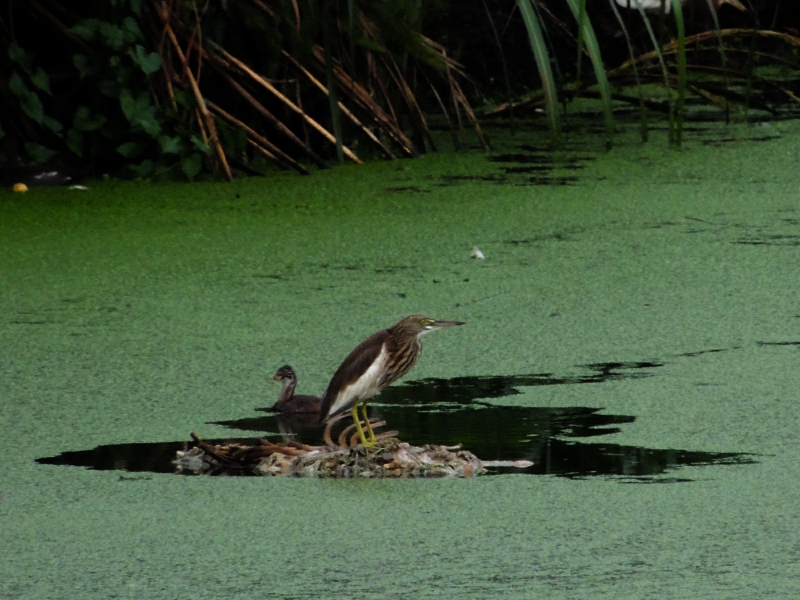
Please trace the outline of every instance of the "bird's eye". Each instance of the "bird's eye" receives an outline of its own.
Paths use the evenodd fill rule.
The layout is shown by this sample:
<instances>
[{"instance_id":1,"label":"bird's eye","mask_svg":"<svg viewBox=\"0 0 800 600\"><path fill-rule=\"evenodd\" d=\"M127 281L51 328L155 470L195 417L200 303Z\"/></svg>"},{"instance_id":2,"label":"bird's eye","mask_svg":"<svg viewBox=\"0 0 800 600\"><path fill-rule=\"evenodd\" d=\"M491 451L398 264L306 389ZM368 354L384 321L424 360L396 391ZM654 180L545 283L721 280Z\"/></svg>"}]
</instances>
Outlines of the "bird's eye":
<instances>
[{"instance_id":1,"label":"bird's eye","mask_svg":"<svg viewBox=\"0 0 800 600\"><path fill-rule=\"evenodd\" d=\"M428 327L432 325L433 324L433 320L431 319L423 319L421 324L425 327Z\"/></svg>"}]
</instances>

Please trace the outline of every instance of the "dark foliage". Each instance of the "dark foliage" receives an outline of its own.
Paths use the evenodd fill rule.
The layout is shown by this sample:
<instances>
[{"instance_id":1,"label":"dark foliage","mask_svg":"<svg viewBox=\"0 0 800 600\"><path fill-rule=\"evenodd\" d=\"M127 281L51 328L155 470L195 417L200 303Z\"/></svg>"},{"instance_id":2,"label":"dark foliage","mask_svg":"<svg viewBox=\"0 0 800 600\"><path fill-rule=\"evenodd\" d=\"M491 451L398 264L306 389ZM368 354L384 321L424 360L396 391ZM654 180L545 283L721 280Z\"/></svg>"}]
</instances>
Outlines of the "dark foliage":
<instances>
[{"instance_id":1,"label":"dark foliage","mask_svg":"<svg viewBox=\"0 0 800 600\"><path fill-rule=\"evenodd\" d=\"M472 123L483 138L471 106L477 102L525 107L514 100L533 93L540 85L517 0L483 0L467 3L401 0L9 0L0 11L0 44L8 50L0 55L0 163L6 179L15 181L50 167L91 175L194 178L204 173L225 177L266 172L273 165L306 173L308 164L326 167L331 159L360 161L358 155L411 156L437 148L426 121L432 112L443 114L458 148L463 125ZM710 102L750 102L748 93L732 91L724 83L732 72L750 87L777 85L754 76L756 66L771 63L797 72L800 53L800 12L781 0L744 0L743 10L724 3L716 10L720 30L738 30L719 38L708 0L696 0L684 7L690 69L712 76L717 68L720 84L690 83L691 90ZM593 78L573 14L566 0L537 0L534 5L545 29L561 100L592 92ZM628 37L624 36L610 0L585 0L585 11L591 21L607 68L654 51L639 11L618 7ZM675 22L657 10L648 14L659 45L667 50L675 34ZM665 80L655 60L640 62L642 82ZM630 67L608 71L615 86L636 84ZM800 92L788 84L777 89L793 102Z\"/></svg>"}]
</instances>

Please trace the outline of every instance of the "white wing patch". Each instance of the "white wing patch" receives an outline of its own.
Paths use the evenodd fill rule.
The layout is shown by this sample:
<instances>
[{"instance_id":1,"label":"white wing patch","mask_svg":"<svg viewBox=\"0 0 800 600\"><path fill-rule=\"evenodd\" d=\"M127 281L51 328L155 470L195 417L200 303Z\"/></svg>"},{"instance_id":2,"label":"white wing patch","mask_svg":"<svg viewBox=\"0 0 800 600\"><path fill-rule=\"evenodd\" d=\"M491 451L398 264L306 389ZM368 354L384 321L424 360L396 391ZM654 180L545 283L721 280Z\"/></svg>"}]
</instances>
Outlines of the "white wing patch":
<instances>
[{"instance_id":1,"label":"white wing patch","mask_svg":"<svg viewBox=\"0 0 800 600\"><path fill-rule=\"evenodd\" d=\"M364 374L356 381L343 388L334 400L328 414L331 416L347 408L351 408L354 402L371 398L380 391L379 383L384 376L388 359L388 353L386 348L386 344L384 344L378 357Z\"/></svg>"}]
</instances>

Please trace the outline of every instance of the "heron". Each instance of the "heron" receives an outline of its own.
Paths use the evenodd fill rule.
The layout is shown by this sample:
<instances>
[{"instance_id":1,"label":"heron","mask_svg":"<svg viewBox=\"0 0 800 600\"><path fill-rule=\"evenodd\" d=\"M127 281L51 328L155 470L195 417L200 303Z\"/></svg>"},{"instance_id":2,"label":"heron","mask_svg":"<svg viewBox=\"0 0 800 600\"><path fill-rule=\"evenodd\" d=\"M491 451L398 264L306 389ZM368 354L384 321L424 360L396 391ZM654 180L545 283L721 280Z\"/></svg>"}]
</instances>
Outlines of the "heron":
<instances>
[{"instance_id":1,"label":"heron","mask_svg":"<svg viewBox=\"0 0 800 600\"><path fill-rule=\"evenodd\" d=\"M349 409L361 442L366 448L378 445L367 415L367 403L383 389L409 372L418 359L421 351L421 337L434 330L465 324L459 321L439 320L421 315L412 315L401 320L389 328L376 332L358 345L344 360L335 373L323 395L320 413L321 420L327 422ZM368 440L361 426L358 410L360 404L369 436Z\"/></svg>"}]
</instances>

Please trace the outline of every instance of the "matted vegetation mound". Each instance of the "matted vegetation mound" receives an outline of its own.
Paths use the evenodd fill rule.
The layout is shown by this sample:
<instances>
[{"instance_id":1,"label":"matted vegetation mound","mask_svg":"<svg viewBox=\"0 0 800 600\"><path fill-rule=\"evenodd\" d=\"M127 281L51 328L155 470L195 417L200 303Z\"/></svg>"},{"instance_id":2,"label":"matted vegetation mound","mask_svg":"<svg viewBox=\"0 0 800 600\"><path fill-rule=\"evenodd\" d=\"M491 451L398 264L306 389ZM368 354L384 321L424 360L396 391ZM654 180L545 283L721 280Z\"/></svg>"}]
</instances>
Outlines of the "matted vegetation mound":
<instances>
[{"instance_id":1,"label":"matted vegetation mound","mask_svg":"<svg viewBox=\"0 0 800 600\"><path fill-rule=\"evenodd\" d=\"M458 446L429 445L415 446L392 437L379 437L379 447L370 450L361 445L333 445L311 446L292 440L280 445L261 438L254 446L235 443L219 445L209 445L192 432L196 446L187 451L179 451L175 462L179 471L210 475L237 475L284 476L322 478L412 478L471 477L486 473L488 468L500 466L524 468L533 464L528 461L482 461L472 453Z\"/></svg>"}]
</instances>

